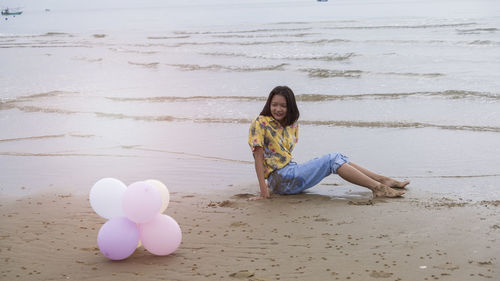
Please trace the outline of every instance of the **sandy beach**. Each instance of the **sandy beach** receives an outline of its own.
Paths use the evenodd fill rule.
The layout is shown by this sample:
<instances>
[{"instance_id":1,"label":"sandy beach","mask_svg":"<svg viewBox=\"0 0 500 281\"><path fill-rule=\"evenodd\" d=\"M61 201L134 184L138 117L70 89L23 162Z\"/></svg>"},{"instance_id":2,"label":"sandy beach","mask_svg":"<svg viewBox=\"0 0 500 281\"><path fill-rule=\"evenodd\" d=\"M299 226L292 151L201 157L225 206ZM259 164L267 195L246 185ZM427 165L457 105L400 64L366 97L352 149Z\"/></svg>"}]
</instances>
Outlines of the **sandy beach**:
<instances>
[{"instance_id":1,"label":"sandy beach","mask_svg":"<svg viewBox=\"0 0 500 281\"><path fill-rule=\"evenodd\" d=\"M177 220L183 232L183 242L176 252L166 257L154 256L141 247L129 258L123 261L110 261L101 254L97 247L96 239L99 228L105 221L91 209L87 196L61 192L47 191L21 197L3 197L1 203L2 233L0 237L1 280L498 280L500 276L499 268L500 252L500 201L475 201L445 198L416 199L409 196L397 199L347 200L315 194L304 194L289 196L275 196L271 199L253 202L246 199L253 194L229 191L217 194L171 193L171 202L165 213Z\"/></svg>"},{"instance_id":2,"label":"sandy beach","mask_svg":"<svg viewBox=\"0 0 500 281\"><path fill-rule=\"evenodd\" d=\"M500 0L457 1L445 0L344 0L321 2L310 0L255 0L39 1L18 1L24 14L5 17L0 23L0 216L0 281L25 280L332 280L451 281L500 280L500 78ZM255 202L247 200L259 191L252 157L247 141L250 123L261 112L271 88L285 84L294 90L300 110L300 138L292 154L297 164L337 151L370 170L400 180L412 180L407 193L399 199L371 199L368 193L331 175L308 193L292 196L279 196ZM148 179L164 181L172 197L165 214L174 218L182 228L183 240L177 251L166 257L154 256L141 247L128 260L110 261L97 249L97 234L104 221L89 205L89 190L97 180L108 177L118 178L127 184Z\"/></svg>"}]
</instances>

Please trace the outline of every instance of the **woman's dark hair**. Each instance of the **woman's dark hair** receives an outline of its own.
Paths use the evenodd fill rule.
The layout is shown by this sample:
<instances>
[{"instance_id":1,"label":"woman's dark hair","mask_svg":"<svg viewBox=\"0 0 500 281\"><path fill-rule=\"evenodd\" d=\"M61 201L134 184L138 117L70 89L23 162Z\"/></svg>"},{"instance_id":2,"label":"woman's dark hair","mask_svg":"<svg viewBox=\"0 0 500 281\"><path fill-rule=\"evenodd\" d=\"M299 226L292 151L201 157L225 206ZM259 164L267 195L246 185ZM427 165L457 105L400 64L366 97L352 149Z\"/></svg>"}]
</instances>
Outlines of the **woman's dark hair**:
<instances>
[{"instance_id":1,"label":"woman's dark hair","mask_svg":"<svg viewBox=\"0 0 500 281\"><path fill-rule=\"evenodd\" d=\"M270 93L268 97L265 105L263 109L260 114L264 116L272 116L271 111L271 101L275 95L280 95L284 97L286 101L287 107L287 112L284 121L284 126L288 126L293 124L298 120L300 115L298 109L293 91L289 87L285 86L276 86Z\"/></svg>"}]
</instances>

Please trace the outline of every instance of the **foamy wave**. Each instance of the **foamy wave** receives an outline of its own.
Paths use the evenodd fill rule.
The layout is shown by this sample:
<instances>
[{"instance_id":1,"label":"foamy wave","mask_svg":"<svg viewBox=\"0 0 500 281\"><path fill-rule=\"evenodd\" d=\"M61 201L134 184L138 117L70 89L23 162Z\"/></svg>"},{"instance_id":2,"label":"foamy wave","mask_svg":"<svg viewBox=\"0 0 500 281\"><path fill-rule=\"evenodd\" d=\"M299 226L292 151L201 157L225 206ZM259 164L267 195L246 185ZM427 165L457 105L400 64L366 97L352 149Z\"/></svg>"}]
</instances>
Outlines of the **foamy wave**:
<instances>
[{"instance_id":1,"label":"foamy wave","mask_svg":"<svg viewBox=\"0 0 500 281\"><path fill-rule=\"evenodd\" d=\"M77 60L89 62L99 62L103 61L103 58L98 58L92 59L94 58L80 57L75 57L72 59Z\"/></svg>"},{"instance_id":2,"label":"foamy wave","mask_svg":"<svg viewBox=\"0 0 500 281\"><path fill-rule=\"evenodd\" d=\"M61 134L57 135L52 135L36 136L26 137L16 138L4 139L0 139L0 142L11 142L18 141L33 140L46 139L57 138L61 138L66 136L66 134Z\"/></svg>"},{"instance_id":3,"label":"foamy wave","mask_svg":"<svg viewBox=\"0 0 500 281\"><path fill-rule=\"evenodd\" d=\"M146 63L142 63L132 62L129 61L128 63L132 65L136 65L141 66L148 68L157 68L159 64L159 62Z\"/></svg>"},{"instance_id":4,"label":"foamy wave","mask_svg":"<svg viewBox=\"0 0 500 281\"><path fill-rule=\"evenodd\" d=\"M0 38L27 38L46 37L74 37L74 35L69 33L55 32L46 32L48 33L38 34L0 34Z\"/></svg>"},{"instance_id":5,"label":"foamy wave","mask_svg":"<svg viewBox=\"0 0 500 281\"><path fill-rule=\"evenodd\" d=\"M368 25L362 26L336 26L322 27L325 29L416 29L439 28L460 27L476 25L478 23L472 22L468 22L470 23L465 23L443 24L427 24L405 25L380 25L366 26Z\"/></svg>"},{"instance_id":6,"label":"foamy wave","mask_svg":"<svg viewBox=\"0 0 500 281\"><path fill-rule=\"evenodd\" d=\"M487 132L500 132L500 127L486 126L456 125L447 125L417 122L406 122L358 121L336 120L300 120L299 123L304 125L321 126L346 127L371 128L396 128L407 129L434 128L448 130L468 131ZM225 123L248 124L252 121L251 119L239 118L190 118L167 116L142 116L119 114L96 113L97 117L102 117L116 119L130 119L140 121L189 121L199 123Z\"/></svg>"},{"instance_id":7,"label":"foamy wave","mask_svg":"<svg viewBox=\"0 0 500 281\"><path fill-rule=\"evenodd\" d=\"M171 66L176 67L184 71L196 71L201 70L218 71L222 70L229 71L243 72L266 71L270 71L283 70L283 66L289 65L285 63L281 64L268 66L258 67L236 66L211 65L203 66L192 64L168 64Z\"/></svg>"},{"instance_id":8,"label":"foamy wave","mask_svg":"<svg viewBox=\"0 0 500 281\"><path fill-rule=\"evenodd\" d=\"M386 75L403 76L416 77L433 78L438 77L445 76L445 74L439 73L403 73L390 72L386 73L376 73L379 74Z\"/></svg>"},{"instance_id":9,"label":"foamy wave","mask_svg":"<svg viewBox=\"0 0 500 281\"><path fill-rule=\"evenodd\" d=\"M182 42L169 46L172 47L181 47L187 45L201 46L206 45L220 45L241 46L264 45L287 44L303 44L312 45L323 44L338 43L342 43L351 42L350 40L340 39L323 39L319 40L298 40L292 41L294 40L286 41L288 40L268 41L260 41L238 42L219 41L207 42Z\"/></svg>"},{"instance_id":10,"label":"foamy wave","mask_svg":"<svg viewBox=\"0 0 500 281\"><path fill-rule=\"evenodd\" d=\"M38 35L40 36L45 37L74 37L74 35L68 33L56 32L48 32L42 35Z\"/></svg>"},{"instance_id":11,"label":"foamy wave","mask_svg":"<svg viewBox=\"0 0 500 281\"><path fill-rule=\"evenodd\" d=\"M391 93L379 93L361 94L339 95L315 94L296 94L296 101L309 102L353 100L381 100L400 99L412 97L428 97L450 99L487 99L495 101L500 101L500 94L473 91L453 90L445 90L447 91L427 92ZM260 96L190 96L186 97L170 96L160 96L158 97L106 97L107 99L119 102L186 102L207 100L248 101L254 101L258 102L265 101L268 97Z\"/></svg>"},{"instance_id":12,"label":"foamy wave","mask_svg":"<svg viewBox=\"0 0 500 281\"><path fill-rule=\"evenodd\" d=\"M24 137L16 138L4 139L0 139L0 142L9 142L22 141L39 140L48 139L59 138L63 138L68 136L70 137L74 137L85 138L96 137L93 135L88 135L72 133L68 133L70 134L47 135L37 136Z\"/></svg>"},{"instance_id":13,"label":"foamy wave","mask_svg":"<svg viewBox=\"0 0 500 281\"><path fill-rule=\"evenodd\" d=\"M122 53L128 53L145 54L154 54L158 53L157 51L143 50L134 50L118 48L109 48L109 50Z\"/></svg>"},{"instance_id":14,"label":"foamy wave","mask_svg":"<svg viewBox=\"0 0 500 281\"><path fill-rule=\"evenodd\" d=\"M430 97L450 99L483 99L500 100L500 95L486 92L455 90L445 90L447 91L427 92L420 92L398 93L388 93L366 94L342 95L333 95L311 94L301 94L296 96L297 101L307 101L311 102L337 100L346 100L385 99L399 99L411 97Z\"/></svg>"},{"instance_id":15,"label":"foamy wave","mask_svg":"<svg viewBox=\"0 0 500 281\"><path fill-rule=\"evenodd\" d=\"M500 42L496 41L486 40L473 40L475 41L466 42L464 43L471 45L492 45L499 46L500 44Z\"/></svg>"},{"instance_id":16,"label":"foamy wave","mask_svg":"<svg viewBox=\"0 0 500 281\"><path fill-rule=\"evenodd\" d=\"M49 92L39 93L30 95L22 96L11 98L5 98L0 101L0 105L3 104L20 102L33 100L35 99L52 97L67 96L79 94L77 92L59 91L51 91Z\"/></svg>"},{"instance_id":17,"label":"foamy wave","mask_svg":"<svg viewBox=\"0 0 500 281\"><path fill-rule=\"evenodd\" d=\"M331 61L342 61L350 59L352 57L357 56L353 53L349 53L341 55L340 54L336 54L320 56L288 56L278 57L259 55L261 56L252 56L247 54L237 53L227 53L214 52L210 53L202 53L203 55L216 56L240 57L242 57L257 59L275 59L284 60L282 59L289 60L308 60Z\"/></svg>"},{"instance_id":18,"label":"foamy wave","mask_svg":"<svg viewBox=\"0 0 500 281\"><path fill-rule=\"evenodd\" d=\"M458 29L456 30L458 34L475 34L490 33L494 33L500 30L497 28L475 28L473 29Z\"/></svg>"},{"instance_id":19,"label":"foamy wave","mask_svg":"<svg viewBox=\"0 0 500 281\"><path fill-rule=\"evenodd\" d=\"M315 68L312 68L308 69L300 69L300 71L307 72L309 77L318 78L332 78L336 77L355 78L360 78L363 72L364 71L358 70L335 70L323 69Z\"/></svg>"},{"instance_id":20,"label":"foamy wave","mask_svg":"<svg viewBox=\"0 0 500 281\"><path fill-rule=\"evenodd\" d=\"M106 98L114 101L125 102L187 102L205 100L224 100L247 101L265 101L266 97L237 96L193 96L187 97L165 96L158 97L147 97L135 98L129 97L131 98L123 97L106 97Z\"/></svg>"},{"instance_id":21,"label":"foamy wave","mask_svg":"<svg viewBox=\"0 0 500 281\"><path fill-rule=\"evenodd\" d=\"M44 44L37 43L39 44L29 43L0 43L0 48L4 49L17 48L91 48L91 46L80 44L67 44L59 42L53 42Z\"/></svg>"},{"instance_id":22,"label":"foamy wave","mask_svg":"<svg viewBox=\"0 0 500 281\"><path fill-rule=\"evenodd\" d=\"M101 154L79 153L40 153L18 152L0 152L0 155L7 156L14 156L35 157L66 157L70 156L75 157L90 157L88 156L95 157L138 157L134 155L107 154Z\"/></svg>"},{"instance_id":23,"label":"foamy wave","mask_svg":"<svg viewBox=\"0 0 500 281\"><path fill-rule=\"evenodd\" d=\"M80 112L68 110L57 108L44 107L34 106L23 106L12 104L1 104L0 102L0 110L3 109L17 109L24 112L34 112L47 113L68 114L73 114L80 113Z\"/></svg>"},{"instance_id":24,"label":"foamy wave","mask_svg":"<svg viewBox=\"0 0 500 281\"><path fill-rule=\"evenodd\" d=\"M335 70L315 68L310 68L306 69L300 69L300 71L307 72L309 77L318 78L333 78L337 77L354 78L360 78L364 74L386 75L397 76L417 77L430 78L434 78L444 76L444 74L440 73L398 73L394 72L382 73L367 72L359 70Z\"/></svg>"},{"instance_id":25,"label":"foamy wave","mask_svg":"<svg viewBox=\"0 0 500 281\"><path fill-rule=\"evenodd\" d=\"M110 113L98 112L94 112L94 114L98 117L108 118L113 119L131 119L139 121L185 121L190 120L187 118L178 118L171 116L144 116L130 115L122 114Z\"/></svg>"},{"instance_id":26,"label":"foamy wave","mask_svg":"<svg viewBox=\"0 0 500 281\"><path fill-rule=\"evenodd\" d=\"M377 121L373 122L365 121L300 121L300 124L313 125L343 127L356 127L379 128L435 128L449 130L469 131L492 132L500 132L500 127L486 126L457 125L445 125L428 123L416 122L385 122Z\"/></svg>"},{"instance_id":27,"label":"foamy wave","mask_svg":"<svg viewBox=\"0 0 500 281\"><path fill-rule=\"evenodd\" d=\"M211 35L212 37L217 38L265 38L286 37L304 37L313 35L317 35L319 33L296 33L294 34L265 34L249 35L229 34Z\"/></svg>"},{"instance_id":28,"label":"foamy wave","mask_svg":"<svg viewBox=\"0 0 500 281\"><path fill-rule=\"evenodd\" d=\"M149 39L154 40L169 39L184 39L192 37L188 35L183 35L185 36L150 36L146 38Z\"/></svg>"},{"instance_id":29,"label":"foamy wave","mask_svg":"<svg viewBox=\"0 0 500 281\"><path fill-rule=\"evenodd\" d=\"M312 28L313 27L309 27L305 28L290 28L268 29L260 29L242 30L220 31L200 31L196 32L180 31L175 31L174 34L190 34L194 35L199 34L205 35L206 34L228 34L249 33L253 33L274 32L279 32L298 31L302 31L311 30Z\"/></svg>"}]
</instances>

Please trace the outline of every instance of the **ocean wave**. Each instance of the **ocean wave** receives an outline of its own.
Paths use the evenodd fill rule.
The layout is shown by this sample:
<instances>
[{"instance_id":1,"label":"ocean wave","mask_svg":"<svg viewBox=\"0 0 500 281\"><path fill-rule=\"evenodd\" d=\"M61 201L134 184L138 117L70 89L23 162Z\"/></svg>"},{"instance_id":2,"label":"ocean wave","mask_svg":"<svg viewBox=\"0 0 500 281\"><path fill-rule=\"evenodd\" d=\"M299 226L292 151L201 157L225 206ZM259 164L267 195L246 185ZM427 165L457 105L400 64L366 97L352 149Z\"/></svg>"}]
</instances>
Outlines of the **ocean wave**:
<instances>
[{"instance_id":1,"label":"ocean wave","mask_svg":"<svg viewBox=\"0 0 500 281\"><path fill-rule=\"evenodd\" d=\"M457 33L460 34L475 34L490 33L494 33L500 30L497 28L474 28L472 29L456 29Z\"/></svg>"},{"instance_id":2,"label":"ocean wave","mask_svg":"<svg viewBox=\"0 0 500 281\"><path fill-rule=\"evenodd\" d=\"M148 68L157 68L159 64L159 62L145 63L132 62L128 61L129 64L134 65L142 66Z\"/></svg>"},{"instance_id":3,"label":"ocean wave","mask_svg":"<svg viewBox=\"0 0 500 281\"><path fill-rule=\"evenodd\" d=\"M324 69L314 68L311 68L307 69L300 69L300 71L307 72L309 77L316 78L332 78L336 77L353 78L360 78L363 72L364 71L358 70L334 70Z\"/></svg>"},{"instance_id":4,"label":"ocean wave","mask_svg":"<svg viewBox=\"0 0 500 281\"><path fill-rule=\"evenodd\" d=\"M318 56L290 56L276 57L260 55L261 56L252 56L247 54L239 53L229 53L213 52L211 53L202 53L203 55L214 56L242 57L248 58L259 59L268 59L291 60L308 60L331 61L343 61L349 59L357 55L353 53L339 54L326 55Z\"/></svg>"},{"instance_id":5,"label":"ocean wave","mask_svg":"<svg viewBox=\"0 0 500 281\"><path fill-rule=\"evenodd\" d=\"M286 37L303 37L320 34L318 33L296 33L294 34L268 34L248 35L231 34L227 34L211 35L211 36L215 38L265 38Z\"/></svg>"},{"instance_id":6,"label":"ocean wave","mask_svg":"<svg viewBox=\"0 0 500 281\"><path fill-rule=\"evenodd\" d=\"M390 122L372 121L374 122L366 121L300 121L300 124L322 126L347 127L355 127L378 128L408 128L412 129L425 128L435 128L447 130L471 131L488 132L500 132L500 127L488 126L457 125L445 125L428 123L418 122Z\"/></svg>"},{"instance_id":7,"label":"ocean wave","mask_svg":"<svg viewBox=\"0 0 500 281\"><path fill-rule=\"evenodd\" d=\"M56 45L50 44L44 45L40 45L28 43L17 43L15 44L0 44L0 48L4 49L17 48L91 48L91 46L85 45Z\"/></svg>"},{"instance_id":8,"label":"ocean wave","mask_svg":"<svg viewBox=\"0 0 500 281\"><path fill-rule=\"evenodd\" d=\"M360 78L364 74L386 75L395 76L420 77L427 78L434 78L444 76L444 74L440 73L405 73L389 72L385 73L369 72L358 70L335 70L316 68L308 68L304 69L300 69L300 71L308 73L309 77L316 78L333 78L337 77L352 78Z\"/></svg>"},{"instance_id":9,"label":"ocean wave","mask_svg":"<svg viewBox=\"0 0 500 281\"><path fill-rule=\"evenodd\" d=\"M463 23L441 24L427 24L405 25L379 25L367 26L369 25L361 26L333 26L321 27L324 29L416 29L439 28L460 27L476 25L478 24L474 22L470 22L468 23Z\"/></svg>"},{"instance_id":10,"label":"ocean wave","mask_svg":"<svg viewBox=\"0 0 500 281\"><path fill-rule=\"evenodd\" d=\"M5 139L0 139L0 142L13 142L18 141L37 140L48 139L59 138L63 138L68 136L70 137L87 138L91 137L95 137L94 135L82 134L70 133L65 134L50 135L34 136L24 137Z\"/></svg>"},{"instance_id":11,"label":"ocean wave","mask_svg":"<svg viewBox=\"0 0 500 281\"><path fill-rule=\"evenodd\" d=\"M0 33L0 38L27 38L46 37L75 37L74 35L69 33L55 32L45 32L47 33L39 34L19 34L15 35L13 34L1 35Z\"/></svg>"},{"instance_id":12,"label":"ocean wave","mask_svg":"<svg viewBox=\"0 0 500 281\"><path fill-rule=\"evenodd\" d=\"M14 156L35 157L66 157L70 156L75 157L126 157L138 157L135 155L131 155L109 154L102 154L80 153L39 153L19 152L0 152L0 155L7 156Z\"/></svg>"},{"instance_id":13,"label":"ocean wave","mask_svg":"<svg viewBox=\"0 0 500 281\"><path fill-rule=\"evenodd\" d=\"M33 112L48 113L69 114L67 115L72 114L80 113L82 112L68 110L57 108L44 107L36 106L25 106L12 104L8 104L0 103L0 110L13 109L17 109L24 112Z\"/></svg>"},{"instance_id":14,"label":"ocean wave","mask_svg":"<svg viewBox=\"0 0 500 281\"><path fill-rule=\"evenodd\" d=\"M387 100L400 99L412 97L428 97L450 99L488 99L496 101L500 101L500 94L474 91L454 90L445 90L447 91L425 92L391 93L378 93L360 94L338 95L316 94L299 94L295 95L297 101L304 102L338 101L347 100ZM172 96L159 96L157 97L106 97L107 99L120 102L185 102L211 100L242 101L264 101L268 98L264 96L190 96L186 97Z\"/></svg>"},{"instance_id":15,"label":"ocean wave","mask_svg":"<svg viewBox=\"0 0 500 281\"><path fill-rule=\"evenodd\" d=\"M99 62L103 61L103 58L96 58L92 59L94 58L80 57L75 57L72 59L76 60L90 62Z\"/></svg>"},{"instance_id":16,"label":"ocean wave","mask_svg":"<svg viewBox=\"0 0 500 281\"><path fill-rule=\"evenodd\" d=\"M57 32L48 32L46 33L38 36L45 37L73 37L75 36L69 33Z\"/></svg>"},{"instance_id":17,"label":"ocean wave","mask_svg":"<svg viewBox=\"0 0 500 281\"><path fill-rule=\"evenodd\" d=\"M24 137L16 138L4 139L0 139L0 142L11 142L18 141L33 140L46 139L57 138L61 138L66 136L66 134L60 134L56 135L50 135L38 136Z\"/></svg>"},{"instance_id":18,"label":"ocean wave","mask_svg":"<svg viewBox=\"0 0 500 281\"><path fill-rule=\"evenodd\" d=\"M310 24L314 25L321 24L329 23L330 24L334 23L336 24L355 23L359 21L351 20L334 20L336 21L331 20L327 20L325 21L295 21L281 22L271 23L274 25L287 25L306 24Z\"/></svg>"},{"instance_id":19,"label":"ocean wave","mask_svg":"<svg viewBox=\"0 0 500 281\"><path fill-rule=\"evenodd\" d=\"M342 39L322 39L318 40L292 40L262 41L237 42L220 41L204 42L182 42L168 46L171 47L180 47L188 45L200 46L209 45L219 45L242 46L263 45L286 44L303 44L314 45L321 44L340 43L344 43L351 42L350 40Z\"/></svg>"},{"instance_id":20,"label":"ocean wave","mask_svg":"<svg viewBox=\"0 0 500 281\"><path fill-rule=\"evenodd\" d=\"M446 130L485 132L500 132L500 127L488 126L456 125L448 125L419 122L395 122L373 121L332 120L300 120L298 124L317 126L346 127L369 128L392 128L411 129L434 128ZM97 117L102 117L116 119L130 119L140 121L189 121L197 123L221 123L244 124L250 124L253 120L242 118L192 118L168 116L153 116L117 114L100 113L96 112Z\"/></svg>"},{"instance_id":21,"label":"ocean wave","mask_svg":"<svg viewBox=\"0 0 500 281\"><path fill-rule=\"evenodd\" d=\"M377 73L375 74L389 75L400 76L417 77L432 78L445 76L445 74L439 73L400 73L392 72L389 72L385 73Z\"/></svg>"},{"instance_id":22,"label":"ocean wave","mask_svg":"<svg viewBox=\"0 0 500 281\"><path fill-rule=\"evenodd\" d=\"M224 100L247 101L264 101L268 98L264 97L240 96L191 96L187 97L169 96L162 96L158 97L142 97L138 98L132 97L106 97L107 99L120 102L188 102L206 100Z\"/></svg>"},{"instance_id":23,"label":"ocean wave","mask_svg":"<svg viewBox=\"0 0 500 281\"><path fill-rule=\"evenodd\" d=\"M154 40L171 39L184 39L192 37L188 35L183 35L185 36L150 36L146 38L149 39Z\"/></svg>"},{"instance_id":24,"label":"ocean wave","mask_svg":"<svg viewBox=\"0 0 500 281\"><path fill-rule=\"evenodd\" d=\"M472 41L466 42L461 42L470 45L492 45L499 46L500 44L500 42L496 41L486 40L476 40Z\"/></svg>"},{"instance_id":25,"label":"ocean wave","mask_svg":"<svg viewBox=\"0 0 500 281\"><path fill-rule=\"evenodd\" d=\"M394 93L359 94L345 95L335 95L313 94L301 94L296 96L297 101L312 102L322 101L341 100L357 100L374 99L378 100L383 99L399 99L411 97L430 97L450 99L483 99L500 100L500 94L497 94L485 92L472 91L456 90L445 90L447 91L425 92Z\"/></svg>"},{"instance_id":26,"label":"ocean wave","mask_svg":"<svg viewBox=\"0 0 500 281\"><path fill-rule=\"evenodd\" d=\"M241 30L219 31L199 31L195 32L183 31L176 31L172 32L175 34L186 34L195 35L216 34L228 34L249 33L253 33L274 32L279 32L300 31L312 30L312 27L307 27L305 28L283 28L275 29L277 28L271 29L259 29Z\"/></svg>"},{"instance_id":27,"label":"ocean wave","mask_svg":"<svg viewBox=\"0 0 500 281\"><path fill-rule=\"evenodd\" d=\"M299 123L304 125L319 126L346 127L371 128L393 128L410 129L433 128L446 130L463 131L488 132L500 132L500 127L491 126L459 125L455 125L437 124L421 122L371 121L339 120L300 120ZM92 113L99 118L118 119L126 119L138 121L155 122L184 122L207 123L223 123L248 124L253 120L245 118L229 118L207 117L203 118L185 117L166 115L134 115L119 113L93 112L82 112L72 111L54 108L50 108L31 106L19 106L11 104L7 107L19 109L26 112L37 112L63 114ZM320 99L316 96L298 95L297 98L300 102L306 100L311 101L326 100ZM90 137L87 135L74 135L78 137ZM0 103L0 108L6 105ZM120 101L128 101L124 99Z\"/></svg>"},{"instance_id":28,"label":"ocean wave","mask_svg":"<svg viewBox=\"0 0 500 281\"><path fill-rule=\"evenodd\" d=\"M277 71L283 70L283 66L289 65L285 63L281 63L283 64L275 65L258 67L238 66L229 66L217 65L213 64L213 65L202 66L194 64L167 64L178 68L184 71L196 71L201 70L218 71L222 70L227 71L246 72L263 71L274 71L279 70Z\"/></svg>"},{"instance_id":29,"label":"ocean wave","mask_svg":"<svg viewBox=\"0 0 500 281\"><path fill-rule=\"evenodd\" d=\"M184 118L169 116L145 116L131 115L115 113L94 112L94 114L98 117L113 119L130 119L138 121L186 121L190 120L188 118Z\"/></svg>"},{"instance_id":30,"label":"ocean wave","mask_svg":"<svg viewBox=\"0 0 500 281\"><path fill-rule=\"evenodd\" d=\"M74 95L78 94L78 92L60 91L57 90L55 91L46 92L34 94L22 96L10 98L5 98L1 100L0 101L0 105L3 104L21 102L25 101L29 101L35 99L51 97L67 96Z\"/></svg>"},{"instance_id":31,"label":"ocean wave","mask_svg":"<svg viewBox=\"0 0 500 281\"><path fill-rule=\"evenodd\" d=\"M154 54L158 53L157 51L143 50L132 50L128 49L116 48L112 47L114 48L109 48L109 50L122 53L128 53L145 54Z\"/></svg>"}]
</instances>

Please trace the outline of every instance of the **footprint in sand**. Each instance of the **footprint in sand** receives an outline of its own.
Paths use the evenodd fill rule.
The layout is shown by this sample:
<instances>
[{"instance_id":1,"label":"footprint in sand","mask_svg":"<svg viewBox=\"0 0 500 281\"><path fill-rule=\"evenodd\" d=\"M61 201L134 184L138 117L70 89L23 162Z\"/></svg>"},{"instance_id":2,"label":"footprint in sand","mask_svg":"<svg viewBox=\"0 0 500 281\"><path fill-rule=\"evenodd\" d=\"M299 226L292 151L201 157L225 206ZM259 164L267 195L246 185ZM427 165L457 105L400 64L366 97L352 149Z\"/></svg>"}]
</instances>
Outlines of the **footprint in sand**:
<instances>
[{"instance_id":1,"label":"footprint in sand","mask_svg":"<svg viewBox=\"0 0 500 281\"><path fill-rule=\"evenodd\" d=\"M232 272L229 276L234 278L243 279L249 278L254 276L254 273L247 270L241 270L241 271L233 273Z\"/></svg>"},{"instance_id":2,"label":"footprint in sand","mask_svg":"<svg viewBox=\"0 0 500 281\"><path fill-rule=\"evenodd\" d=\"M227 200L225 200L221 202L215 202L211 201L207 206L212 208L221 207L227 207L234 208L238 207L236 206L237 204L233 201Z\"/></svg>"},{"instance_id":3,"label":"footprint in sand","mask_svg":"<svg viewBox=\"0 0 500 281\"><path fill-rule=\"evenodd\" d=\"M372 271L370 274L371 277L378 278L388 278L392 276L393 274L394 273L390 273L382 271Z\"/></svg>"},{"instance_id":4,"label":"footprint in sand","mask_svg":"<svg viewBox=\"0 0 500 281\"><path fill-rule=\"evenodd\" d=\"M433 267L437 269L449 270L451 271L459 269L459 266L449 263L445 263L447 264L443 264L436 266Z\"/></svg>"},{"instance_id":5,"label":"footprint in sand","mask_svg":"<svg viewBox=\"0 0 500 281\"><path fill-rule=\"evenodd\" d=\"M248 224L244 222L240 221L235 222L231 223L230 227L241 227L248 226Z\"/></svg>"},{"instance_id":6,"label":"footprint in sand","mask_svg":"<svg viewBox=\"0 0 500 281\"><path fill-rule=\"evenodd\" d=\"M236 194L231 197L231 199L248 199L255 196L255 195L247 193L243 193L239 194Z\"/></svg>"}]
</instances>

